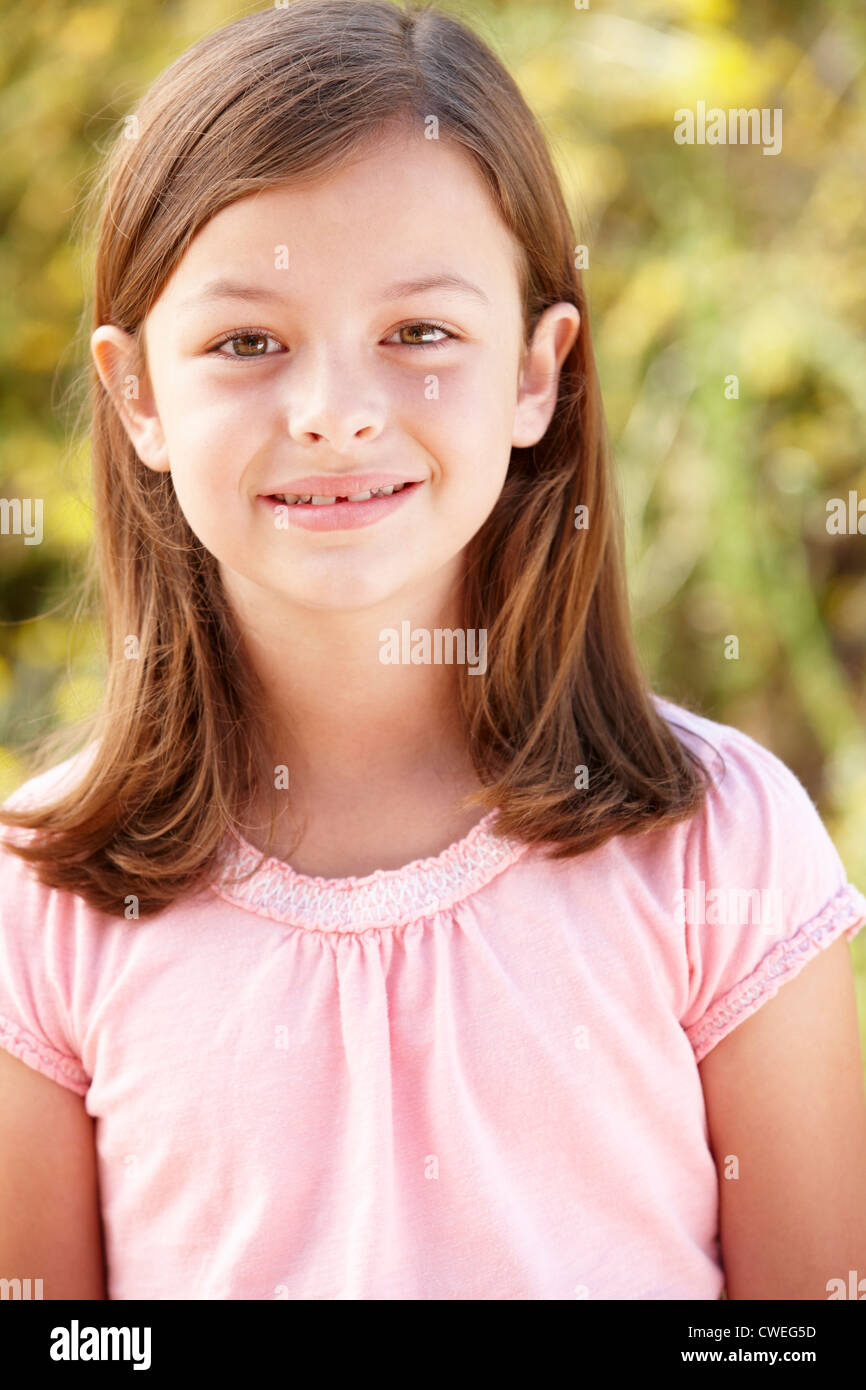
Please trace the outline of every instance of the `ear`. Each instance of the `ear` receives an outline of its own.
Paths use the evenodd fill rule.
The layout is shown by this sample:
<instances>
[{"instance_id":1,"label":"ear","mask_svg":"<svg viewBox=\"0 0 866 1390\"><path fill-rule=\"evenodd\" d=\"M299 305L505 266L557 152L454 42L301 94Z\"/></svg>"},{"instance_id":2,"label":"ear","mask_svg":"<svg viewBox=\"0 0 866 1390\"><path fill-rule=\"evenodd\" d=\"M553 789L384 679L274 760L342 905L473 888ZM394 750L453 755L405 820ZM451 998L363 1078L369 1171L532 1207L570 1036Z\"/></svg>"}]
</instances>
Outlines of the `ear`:
<instances>
[{"instance_id":1,"label":"ear","mask_svg":"<svg viewBox=\"0 0 866 1390\"><path fill-rule=\"evenodd\" d=\"M512 447L528 447L537 443L543 436L551 420L556 404L560 373L564 361L576 340L580 325L580 313L570 302L560 302L546 309L537 322L530 345L525 352L521 365L512 439Z\"/></svg>"},{"instance_id":2,"label":"ear","mask_svg":"<svg viewBox=\"0 0 866 1390\"><path fill-rule=\"evenodd\" d=\"M146 372L138 376L132 369L136 356L137 343L131 335L113 325L101 325L91 334L90 349L98 373L114 405L140 460L155 471L168 472L170 468L165 438L156 408L152 389Z\"/></svg>"}]
</instances>

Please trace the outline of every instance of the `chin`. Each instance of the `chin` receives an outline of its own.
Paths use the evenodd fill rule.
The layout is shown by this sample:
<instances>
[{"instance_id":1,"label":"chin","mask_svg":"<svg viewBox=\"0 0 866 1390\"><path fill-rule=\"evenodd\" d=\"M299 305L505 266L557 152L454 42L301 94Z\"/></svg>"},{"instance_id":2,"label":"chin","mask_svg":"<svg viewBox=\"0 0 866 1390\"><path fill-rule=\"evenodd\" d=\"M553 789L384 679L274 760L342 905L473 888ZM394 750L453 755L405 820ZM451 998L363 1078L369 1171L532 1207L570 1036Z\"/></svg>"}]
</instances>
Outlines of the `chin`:
<instances>
[{"instance_id":1,"label":"chin","mask_svg":"<svg viewBox=\"0 0 866 1390\"><path fill-rule=\"evenodd\" d=\"M402 584L398 581L383 582L382 578L371 574L364 576L353 574L349 579L344 575L330 579L319 576L300 589L293 585L292 599L300 606L331 612L357 612L382 604L402 589Z\"/></svg>"}]
</instances>

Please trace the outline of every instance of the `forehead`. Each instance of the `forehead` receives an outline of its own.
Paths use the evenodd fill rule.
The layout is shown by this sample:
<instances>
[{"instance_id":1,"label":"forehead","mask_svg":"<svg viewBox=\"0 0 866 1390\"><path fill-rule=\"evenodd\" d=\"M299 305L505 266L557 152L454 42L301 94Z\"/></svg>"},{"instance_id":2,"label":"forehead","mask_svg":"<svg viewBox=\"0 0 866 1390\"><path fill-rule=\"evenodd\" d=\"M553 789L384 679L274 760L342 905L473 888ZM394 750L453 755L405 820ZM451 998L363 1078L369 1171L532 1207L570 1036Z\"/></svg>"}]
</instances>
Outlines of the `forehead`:
<instances>
[{"instance_id":1,"label":"forehead","mask_svg":"<svg viewBox=\"0 0 866 1390\"><path fill-rule=\"evenodd\" d=\"M261 278L276 288L285 288L287 269L293 292L332 290L351 292L355 303L368 290L435 269L464 277L483 289L491 301L517 293L520 258L518 243L500 217L480 173L469 155L452 143L400 132L375 143L331 175L262 190L221 209L196 235L166 286L163 295L176 304L220 276L246 280Z\"/></svg>"}]
</instances>

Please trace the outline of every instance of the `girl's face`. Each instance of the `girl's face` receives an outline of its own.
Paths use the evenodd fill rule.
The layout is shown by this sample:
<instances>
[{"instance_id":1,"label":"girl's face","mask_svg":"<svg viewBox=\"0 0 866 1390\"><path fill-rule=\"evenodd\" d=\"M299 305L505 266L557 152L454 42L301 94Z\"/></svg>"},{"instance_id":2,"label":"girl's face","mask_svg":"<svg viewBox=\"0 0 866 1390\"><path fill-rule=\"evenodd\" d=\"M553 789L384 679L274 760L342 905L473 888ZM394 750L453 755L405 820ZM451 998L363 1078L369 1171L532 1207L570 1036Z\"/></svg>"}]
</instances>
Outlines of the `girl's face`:
<instances>
[{"instance_id":1,"label":"girl's face","mask_svg":"<svg viewBox=\"0 0 866 1390\"><path fill-rule=\"evenodd\" d=\"M548 310L534 338L540 345L523 370L517 244L500 220L469 157L447 143L395 135L335 175L301 186L281 187L243 198L215 215L195 237L144 322L148 378L122 414L139 456L151 468L171 471L174 489L190 528L217 559L228 592L247 604L285 602L333 610L365 607L423 585L425 579L457 577L460 552L491 512L502 490L512 445L529 446L543 435L555 404L558 368L576 333L580 318L571 304ZM414 484L390 499L281 507L272 495L352 496L381 482ZM104 378L126 335L105 325L93 335L93 352Z\"/></svg>"}]
</instances>

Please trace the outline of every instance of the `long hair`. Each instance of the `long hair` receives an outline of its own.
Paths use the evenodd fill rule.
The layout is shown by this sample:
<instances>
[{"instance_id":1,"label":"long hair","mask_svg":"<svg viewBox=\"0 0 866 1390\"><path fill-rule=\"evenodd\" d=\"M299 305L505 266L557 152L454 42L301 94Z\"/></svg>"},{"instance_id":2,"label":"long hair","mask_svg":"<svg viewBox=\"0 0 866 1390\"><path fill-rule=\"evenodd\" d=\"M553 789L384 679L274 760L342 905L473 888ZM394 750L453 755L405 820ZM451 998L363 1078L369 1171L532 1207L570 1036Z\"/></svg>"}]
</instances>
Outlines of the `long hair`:
<instances>
[{"instance_id":1,"label":"long hair","mask_svg":"<svg viewBox=\"0 0 866 1390\"><path fill-rule=\"evenodd\" d=\"M439 138L454 141L474 162L500 215L522 248L523 351L544 308L564 300L578 306L581 329L562 367L555 412L539 444L513 449L502 495L466 550L463 598L467 626L487 630L487 670L457 676L462 725L482 789L463 801L497 813L494 832L546 847L553 858L579 855L619 833L641 833L696 813L707 791L707 771L659 711L636 652L628 605L622 522L572 225L545 140L517 85L485 42L464 23L424 2L402 8L383 0L301 0L243 16L193 45L158 77L120 131L91 193L97 242L92 324L114 323L135 338L134 373L146 372L142 322L195 234L222 208L257 191L336 170L396 120L424 139L425 121L437 117ZM39 748L42 766L89 746L82 776L59 798L0 811L0 822L32 831L9 848L33 864L42 884L76 893L98 910L121 916L129 894L138 897L140 916L153 915L212 877L225 838L263 789L260 770L274 764L265 719L265 693L242 653L238 627L224 595L215 559L192 532L178 504L170 475L143 467L92 362L87 406L91 436L95 547L83 584L104 615L107 668L104 697L96 712ZM585 507L589 525L576 529L577 507ZM138 659L127 659L129 638L137 639ZM270 846L276 803L271 786Z\"/></svg>"}]
</instances>

